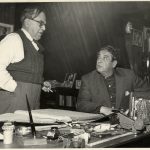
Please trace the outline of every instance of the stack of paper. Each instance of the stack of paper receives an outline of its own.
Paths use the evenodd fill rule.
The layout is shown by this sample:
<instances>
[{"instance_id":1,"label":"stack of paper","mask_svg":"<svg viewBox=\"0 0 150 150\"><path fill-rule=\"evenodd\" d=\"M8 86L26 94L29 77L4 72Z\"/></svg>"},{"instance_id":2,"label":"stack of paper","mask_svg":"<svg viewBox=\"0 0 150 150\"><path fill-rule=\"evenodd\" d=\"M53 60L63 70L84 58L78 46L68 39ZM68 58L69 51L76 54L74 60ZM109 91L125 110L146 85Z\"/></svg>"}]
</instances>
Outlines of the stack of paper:
<instances>
[{"instance_id":1,"label":"stack of paper","mask_svg":"<svg viewBox=\"0 0 150 150\"><path fill-rule=\"evenodd\" d=\"M102 118L103 116L99 114L84 113L80 112L70 111L66 110L52 109L40 109L36 110L33 110L31 111L32 113L34 123L48 123L63 122L67 122L80 120L92 120ZM0 115L0 121L8 121L25 122L29 122L29 116L28 111L22 110L18 110L13 113L8 113Z\"/></svg>"},{"instance_id":2,"label":"stack of paper","mask_svg":"<svg viewBox=\"0 0 150 150\"><path fill-rule=\"evenodd\" d=\"M11 113L8 113L0 115L0 122L7 121L11 121L14 122L12 121L19 122L30 122L29 117L29 116L19 114ZM56 122L56 120L49 118L39 118L33 117L34 124L35 123L52 123Z\"/></svg>"}]
</instances>

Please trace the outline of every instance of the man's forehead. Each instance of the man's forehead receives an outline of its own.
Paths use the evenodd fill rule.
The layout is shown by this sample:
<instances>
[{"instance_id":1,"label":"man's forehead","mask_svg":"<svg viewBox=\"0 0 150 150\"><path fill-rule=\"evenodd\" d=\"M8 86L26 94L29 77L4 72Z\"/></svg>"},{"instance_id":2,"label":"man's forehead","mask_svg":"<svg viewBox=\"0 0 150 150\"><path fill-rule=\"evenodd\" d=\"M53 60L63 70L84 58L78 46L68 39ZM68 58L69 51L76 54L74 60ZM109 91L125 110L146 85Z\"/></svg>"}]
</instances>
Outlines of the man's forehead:
<instances>
[{"instance_id":1,"label":"man's forehead","mask_svg":"<svg viewBox=\"0 0 150 150\"><path fill-rule=\"evenodd\" d=\"M44 12L40 12L37 17L34 18L39 19L37 18L41 19L46 20L46 16Z\"/></svg>"},{"instance_id":2,"label":"man's forehead","mask_svg":"<svg viewBox=\"0 0 150 150\"><path fill-rule=\"evenodd\" d=\"M98 53L98 57L100 55L104 55L111 56L112 54L107 50L102 50Z\"/></svg>"}]
</instances>

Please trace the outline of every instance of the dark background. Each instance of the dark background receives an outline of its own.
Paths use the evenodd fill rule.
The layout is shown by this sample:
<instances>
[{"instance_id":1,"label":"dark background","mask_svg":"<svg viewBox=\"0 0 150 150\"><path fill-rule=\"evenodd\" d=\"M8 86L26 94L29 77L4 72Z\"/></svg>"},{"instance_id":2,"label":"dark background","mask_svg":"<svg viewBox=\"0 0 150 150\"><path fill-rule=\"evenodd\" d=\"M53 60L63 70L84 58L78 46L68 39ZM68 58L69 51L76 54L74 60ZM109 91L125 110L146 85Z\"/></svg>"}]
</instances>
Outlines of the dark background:
<instances>
[{"instance_id":1,"label":"dark background","mask_svg":"<svg viewBox=\"0 0 150 150\"><path fill-rule=\"evenodd\" d=\"M28 5L38 4L45 8L47 16L47 23L46 27L47 29L40 41L45 48L45 70L44 75L45 79L55 79L59 81L63 81L66 72L76 72L79 79L82 75L91 71L95 68L97 51L103 46L108 45L112 45L119 49L120 59L118 65L119 66L127 68L130 68L129 59L135 59L138 65L136 72L140 74L142 68L140 55L141 49L134 47L130 47L128 42L129 36L125 32L125 26L128 21L132 22L134 27L140 30L144 26L150 26L150 2L107 2L61 2L39 3L0 3L0 22L8 23L15 25L15 30L20 27L20 22L19 20L22 9ZM132 54L128 52L132 50Z\"/></svg>"}]
</instances>

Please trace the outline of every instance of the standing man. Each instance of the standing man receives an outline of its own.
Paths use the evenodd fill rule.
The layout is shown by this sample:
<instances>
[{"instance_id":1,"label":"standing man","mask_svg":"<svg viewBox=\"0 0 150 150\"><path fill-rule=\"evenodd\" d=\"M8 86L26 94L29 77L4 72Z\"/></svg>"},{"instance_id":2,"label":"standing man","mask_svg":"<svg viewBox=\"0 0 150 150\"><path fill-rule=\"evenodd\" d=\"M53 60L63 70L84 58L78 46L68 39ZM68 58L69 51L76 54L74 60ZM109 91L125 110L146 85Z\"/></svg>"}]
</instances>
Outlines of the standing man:
<instances>
[{"instance_id":1,"label":"standing man","mask_svg":"<svg viewBox=\"0 0 150 150\"><path fill-rule=\"evenodd\" d=\"M46 20L46 16L43 9L34 5L33 7L29 7L24 9L21 18L22 28L16 32L10 34L5 37L0 43L0 114L4 113L13 112L19 109L23 110L27 110L26 99L27 95L31 108L32 109L38 109L40 104L39 103L41 90L41 86L43 82L43 47L37 42L41 37L45 30Z\"/></svg>"},{"instance_id":2,"label":"standing man","mask_svg":"<svg viewBox=\"0 0 150 150\"><path fill-rule=\"evenodd\" d=\"M143 88L146 90L148 95L150 92L149 87L146 82L142 81L142 79L135 75L135 74L132 70L120 68L116 67L118 58L118 55L116 49L111 46L107 46L102 48L101 48L99 52L98 53L96 66L96 70L93 71L83 76L81 82L81 87L79 93L77 105L77 110L80 111L92 113L102 113L106 115L108 115L112 113L112 109L117 109L121 110L125 112L129 109L129 94L137 89Z\"/></svg>"}]
</instances>

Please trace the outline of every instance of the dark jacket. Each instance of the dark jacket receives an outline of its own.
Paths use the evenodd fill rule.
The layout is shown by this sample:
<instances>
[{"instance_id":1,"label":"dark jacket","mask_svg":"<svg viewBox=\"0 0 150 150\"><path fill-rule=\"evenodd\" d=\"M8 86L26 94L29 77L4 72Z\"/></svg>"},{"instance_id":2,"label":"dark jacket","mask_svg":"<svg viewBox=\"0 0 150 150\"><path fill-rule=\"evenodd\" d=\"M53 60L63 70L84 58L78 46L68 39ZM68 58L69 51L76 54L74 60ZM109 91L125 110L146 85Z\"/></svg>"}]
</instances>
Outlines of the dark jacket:
<instances>
[{"instance_id":1,"label":"dark jacket","mask_svg":"<svg viewBox=\"0 0 150 150\"><path fill-rule=\"evenodd\" d=\"M99 73L95 70L83 76L81 80L81 86L78 97L77 105L77 109L78 111L94 113L98 113L97 110L97 108L103 106L107 107L111 107L111 104L108 91L106 86L104 77ZM144 88L148 88L148 87L147 83L137 76L136 76L132 70L120 68L116 68L114 72L116 85L116 109L121 109L125 110L129 108L129 95L126 94L128 93L135 90L135 89Z\"/></svg>"}]
</instances>

